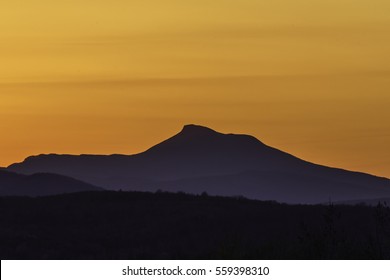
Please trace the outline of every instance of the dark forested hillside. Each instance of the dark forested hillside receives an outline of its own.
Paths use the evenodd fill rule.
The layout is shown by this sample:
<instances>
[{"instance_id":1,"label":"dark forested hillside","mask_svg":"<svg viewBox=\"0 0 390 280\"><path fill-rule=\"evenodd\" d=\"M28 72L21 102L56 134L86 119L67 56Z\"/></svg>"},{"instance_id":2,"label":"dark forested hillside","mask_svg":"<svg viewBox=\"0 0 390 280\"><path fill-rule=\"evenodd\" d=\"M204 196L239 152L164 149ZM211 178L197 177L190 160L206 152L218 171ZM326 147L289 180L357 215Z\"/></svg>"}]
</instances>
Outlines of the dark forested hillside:
<instances>
[{"instance_id":1,"label":"dark forested hillside","mask_svg":"<svg viewBox=\"0 0 390 280\"><path fill-rule=\"evenodd\" d=\"M154 193L130 192L86 192L39 198L16 197L0 198L0 259L7 259L258 259L390 259L390 210L384 206L370 207L365 206L301 205L291 205L249 200L241 198L211 197L205 194L199 196L158 192Z\"/></svg>"}]
</instances>

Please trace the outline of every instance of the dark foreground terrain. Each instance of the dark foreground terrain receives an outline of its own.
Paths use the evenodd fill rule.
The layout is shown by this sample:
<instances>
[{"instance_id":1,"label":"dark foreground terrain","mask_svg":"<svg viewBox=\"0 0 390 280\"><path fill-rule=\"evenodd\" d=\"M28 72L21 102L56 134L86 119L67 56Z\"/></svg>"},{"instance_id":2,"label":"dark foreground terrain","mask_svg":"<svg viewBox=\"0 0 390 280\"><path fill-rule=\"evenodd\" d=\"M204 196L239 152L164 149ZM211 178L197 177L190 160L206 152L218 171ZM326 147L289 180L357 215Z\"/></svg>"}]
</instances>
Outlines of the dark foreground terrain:
<instances>
[{"instance_id":1,"label":"dark foreground terrain","mask_svg":"<svg viewBox=\"0 0 390 280\"><path fill-rule=\"evenodd\" d=\"M205 194L199 196L167 193L115 192L87 192L47 197L36 198L18 197L0 198L0 259L7 259L390 259L390 209L380 205L376 207L331 205L303 206L298 205L294 206L272 202L253 201L240 198L211 197Z\"/></svg>"}]
</instances>

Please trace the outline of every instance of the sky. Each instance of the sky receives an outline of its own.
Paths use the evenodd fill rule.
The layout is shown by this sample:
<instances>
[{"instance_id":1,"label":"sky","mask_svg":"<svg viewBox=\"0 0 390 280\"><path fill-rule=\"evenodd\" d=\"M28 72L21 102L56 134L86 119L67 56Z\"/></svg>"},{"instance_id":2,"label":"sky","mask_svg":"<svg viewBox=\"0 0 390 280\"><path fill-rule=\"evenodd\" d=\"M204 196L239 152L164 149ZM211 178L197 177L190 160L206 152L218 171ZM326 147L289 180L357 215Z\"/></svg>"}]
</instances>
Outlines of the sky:
<instances>
[{"instance_id":1,"label":"sky","mask_svg":"<svg viewBox=\"0 0 390 280\"><path fill-rule=\"evenodd\" d=\"M383 0L278 0L270 1L248 0L114 0L77 0L60 1L38 0L1 0L0 8L0 167L21 161L27 156L45 153L88 154L138 153L180 131L184 124L193 123L208 126L222 132L252 134L267 144L313 162L390 177L390 35L390 2Z\"/></svg>"}]
</instances>

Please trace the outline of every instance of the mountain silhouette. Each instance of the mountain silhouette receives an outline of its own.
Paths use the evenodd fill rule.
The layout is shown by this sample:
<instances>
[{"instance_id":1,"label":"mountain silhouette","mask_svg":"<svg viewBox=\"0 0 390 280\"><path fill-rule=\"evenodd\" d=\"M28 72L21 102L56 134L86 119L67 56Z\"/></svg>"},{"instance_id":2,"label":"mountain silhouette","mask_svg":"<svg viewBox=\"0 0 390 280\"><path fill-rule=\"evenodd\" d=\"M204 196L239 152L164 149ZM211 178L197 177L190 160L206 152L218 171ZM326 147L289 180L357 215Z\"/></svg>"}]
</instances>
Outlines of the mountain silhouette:
<instances>
[{"instance_id":1,"label":"mountain silhouette","mask_svg":"<svg viewBox=\"0 0 390 280\"><path fill-rule=\"evenodd\" d=\"M30 175L24 175L1 170L0 171L0 196L41 196L52 195L85 191L98 191L102 189L75 179L61 175L53 174L41 173Z\"/></svg>"},{"instance_id":2,"label":"mountain silhouette","mask_svg":"<svg viewBox=\"0 0 390 280\"><path fill-rule=\"evenodd\" d=\"M205 191L209 194L235 196L242 195L253 199L272 200L291 203L319 203L327 201L366 199L390 196L390 180L362 173L327 167L308 162L266 145L254 137L247 135L223 134L206 127L195 125L186 125L179 133L142 153L134 155L58 155L54 154L33 156L20 163L9 166L7 170L25 174L47 172L65 175L96 185L115 190L121 189L128 190L153 191L159 190L180 191L192 193L200 193Z\"/></svg>"}]
</instances>

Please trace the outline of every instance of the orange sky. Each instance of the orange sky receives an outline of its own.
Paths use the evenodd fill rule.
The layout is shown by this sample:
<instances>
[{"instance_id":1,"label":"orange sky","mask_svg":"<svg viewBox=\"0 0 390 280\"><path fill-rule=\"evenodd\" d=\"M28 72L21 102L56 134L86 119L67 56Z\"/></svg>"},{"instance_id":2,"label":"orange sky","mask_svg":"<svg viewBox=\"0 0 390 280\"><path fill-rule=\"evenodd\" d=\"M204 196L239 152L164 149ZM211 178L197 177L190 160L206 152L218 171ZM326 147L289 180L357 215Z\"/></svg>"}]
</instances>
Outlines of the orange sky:
<instances>
[{"instance_id":1,"label":"orange sky","mask_svg":"<svg viewBox=\"0 0 390 280\"><path fill-rule=\"evenodd\" d=\"M141 1L73 0L59 2L44 0L5 0L0 3L0 165L4 166L33 154L48 153L134 153L139 152L174 134L186 123L204 124L220 131L252 134L268 144L284 150L310 161L390 177L390 45L390 2L382 0L332 0L328 1L290 0L261 1L251 0L186 0L145 0Z\"/></svg>"}]
</instances>

